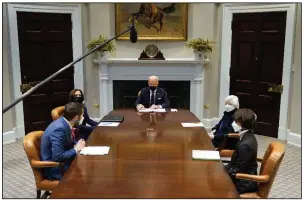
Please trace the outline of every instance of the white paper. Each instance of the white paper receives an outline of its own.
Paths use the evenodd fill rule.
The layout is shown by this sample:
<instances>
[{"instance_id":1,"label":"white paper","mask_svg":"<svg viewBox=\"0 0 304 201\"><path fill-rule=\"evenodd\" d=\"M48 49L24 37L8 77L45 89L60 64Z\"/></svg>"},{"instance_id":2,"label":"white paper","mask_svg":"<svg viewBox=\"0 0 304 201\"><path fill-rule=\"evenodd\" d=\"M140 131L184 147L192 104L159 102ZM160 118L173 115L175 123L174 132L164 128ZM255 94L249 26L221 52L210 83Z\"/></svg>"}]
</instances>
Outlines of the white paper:
<instances>
[{"instance_id":1,"label":"white paper","mask_svg":"<svg viewBox=\"0 0 304 201\"><path fill-rule=\"evenodd\" d=\"M220 157L219 151L215 151L203 150L192 150L192 158L194 159L211 160L218 160L222 159Z\"/></svg>"},{"instance_id":2,"label":"white paper","mask_svg":"<svg viewBox=\"0 0 304 201\"><path fill-rule=\"evenodd\" d=\"M204 127L204 126L202 122L195 122L191 123L181 123L183 127Z\"/></svg>"},{"instance_id":3,"label":"white paper","mask_svg":"<svg viewBox=\"0 0 304 201\"><path fill-rule=\"evenodd\" d=\"M109 127L116 127L121 123L117 122L101 122L101 124L100 122L98 126Z\"/></svg>"},{"instance_id":4,"label":"white paper","mask_svg":"<svg viewBox=\"0 0 304 201\"><path fill-rule=\"evenodd\" d=\"M176 109L171 109L171 112L178 112L178 110Z\"/></svg>"},{"instance_id":5,"label":"white paper","mask_svg":"<svg viewBox=\"0 0 304 201\"><path fill-rule=\"evenodd\" d=\"M84 147L83 151L82 149L80 153L82 155L104 155L108 154L110 147L106 146L87 146L89 147Z\"/></svg>"},{"instance_id":6,"label":"white paper","mask_svg":"<svg viewBox=\"0 0 304 201\"><path fill-rule=\"evenodd\" d=\"M141 113L152 113L150 112L158 113L162 113L166 112L166 109L164 108L160 108L162 109L142 109L138 111Z\"/></svg>"}]
</instances>

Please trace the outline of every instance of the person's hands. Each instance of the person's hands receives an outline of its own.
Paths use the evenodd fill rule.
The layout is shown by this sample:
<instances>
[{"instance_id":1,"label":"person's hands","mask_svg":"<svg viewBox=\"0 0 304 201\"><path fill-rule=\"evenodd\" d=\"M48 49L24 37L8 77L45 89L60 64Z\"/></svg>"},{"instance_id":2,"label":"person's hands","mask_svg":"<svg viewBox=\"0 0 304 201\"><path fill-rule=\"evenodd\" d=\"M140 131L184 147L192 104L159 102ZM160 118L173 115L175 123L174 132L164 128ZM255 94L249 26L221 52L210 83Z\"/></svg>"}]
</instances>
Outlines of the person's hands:
<instances>
[{"instance_id":1,"label":"person's hands","mask_svg":"<svg viewBox=\"0 0 304 201\"><path fill-rule=\"evenodd\" d=\"M82 139L80 139L77 143L74 148L78 151L81 151L85 146L85 141Z\"/></svg>"},{"instance_id":2,"label":"person's hands","mask_svg":"<svg viewBox=\"0 0 304 201\"><path fill-rule=\"evenodd\" d=\"M159 109L161 107L158 105L154 105L154 104L149 108L152 109Z\"/></svg>"},{"instance_id":3,"label":"person's hands","mask_svg":"<svg viewBox=\"0 0 304 201\"><path fill-rule=\"evenodd\" d=\"M210 138L210 139L214 139L214 135L215 134L211 133L209 134L208 134Z\"/></svg>"},{"instance_id":4,"label":"person's hands","mask_svg":"<svg viewBox=\"0 0 304 201\"><path fill-rule=\"evenodd\" d=\"M138 104L140 105L137 105L137 110L145 109L145 108L142 104Z\"/></svg>"}]
</instances>

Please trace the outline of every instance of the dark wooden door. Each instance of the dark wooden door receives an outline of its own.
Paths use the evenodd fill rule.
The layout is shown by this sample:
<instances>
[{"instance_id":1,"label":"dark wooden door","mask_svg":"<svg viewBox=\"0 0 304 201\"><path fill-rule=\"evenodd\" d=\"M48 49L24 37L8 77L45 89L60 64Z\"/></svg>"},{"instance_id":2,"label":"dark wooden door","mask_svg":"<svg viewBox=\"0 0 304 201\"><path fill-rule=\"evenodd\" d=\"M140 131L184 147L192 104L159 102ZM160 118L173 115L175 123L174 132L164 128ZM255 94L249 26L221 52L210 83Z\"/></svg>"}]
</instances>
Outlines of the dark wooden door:
<instances>
[{"instance_id":1,"label":"dark wooden door","mask_svg":"<svg viewBox=\"0 0 304 201\"><path fill-rule=\"evenodd\" d=\"M73 60L72 41L72 29L71 14L65 14L43 13L21 12L17 12L18 35L21 73L21 80L22 84L28 84L35 85L51 75ZM26 133L36 130L44 130L52 120L51 117L51 110L56 107L64 105L68 102L68 92L74 88L74 69L72 68L62 73L53 80L46 84L24 100L23 101L25 133Z\"/></svg>"},{"instance_id":2,"label":"dark wooden door","mask_svg":"<svg viewBox=\"0 0 304 201\"><path fill-rule=\"evenodd\" d=\"M285 37L286 17L286 12L265 12L263 13L242 13L233 15L232 30L231 68L230 69L230 94L238 95L240 102L240 108L251 108L258 116L258 122L255 131L255 133L267 136L278 137L279 117L281 93L268 90L271 85L280 86L282 82L283 62Z\"/></svg>"}]
</instances>

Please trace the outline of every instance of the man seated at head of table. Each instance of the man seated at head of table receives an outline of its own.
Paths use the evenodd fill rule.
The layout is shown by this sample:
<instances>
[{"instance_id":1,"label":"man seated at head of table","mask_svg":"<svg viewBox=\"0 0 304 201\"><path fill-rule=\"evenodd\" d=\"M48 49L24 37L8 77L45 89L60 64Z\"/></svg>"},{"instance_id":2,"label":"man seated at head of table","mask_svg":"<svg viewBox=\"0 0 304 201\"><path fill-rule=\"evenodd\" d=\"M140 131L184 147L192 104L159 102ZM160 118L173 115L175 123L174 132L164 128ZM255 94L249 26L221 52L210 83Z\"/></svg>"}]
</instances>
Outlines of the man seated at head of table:
<instances>
[{"instance_id":1,"label":"man seated at head of table","mask_svg":"<svg viewBox=\"0 0 304 201\"><path fill-rule=\"evenodd\" d=\"M232 156L229 165L225 166L227 170L229 175L234 183L239 194L250 192L255 192L258 190L258 186L257 182L242 179L238 179L235 177L237 173L240 173L253 175L257 175L257 170L258 166L257 161L257 152L258 146L257 141L254 135L254 126L257 120L257 116L252 110L243 108L245 109L240 109L235 112L234 118L234 122L237 126L240 131L240 138L236 146L236 148Z\"/></svg>"},{"instance_id":2,"label":"man seated at head of table","mask_svg":"<svg viewBox=\"0 0 304 201\"><path fill-rule=\"evenodd\" d=\"M77 154L77 152L82 150L85 146L85 141L81 138L74 147L74 137L72 132L72 128L80 122L83 117L83 104L75 102L69 102L65 107L64 113L62 117L52 122L46 129L43 135L41 140L40 153L42 161L52 161L57 162L64 163L64 172L68 169L71 163ZM62 176L62 171L61 167L56 167L52 168L44 168L44 177L50 180L60 180Z\"/></svg>"},{"instance_id":3,"label":"man seated at head of table","mask_svg":"<svg viewBox=\"0 0 304 201\"><path fill-rule=\"evenodd\" d=\"M148 79L148 87L141 89L140 94L137 99L135 103L135 105L138 110L148 108L152 109L167 108L169 107L169 103L165 89L158 87L159 83L159 78L156 76L150 76Z\"/></svg>"}]
</instances>

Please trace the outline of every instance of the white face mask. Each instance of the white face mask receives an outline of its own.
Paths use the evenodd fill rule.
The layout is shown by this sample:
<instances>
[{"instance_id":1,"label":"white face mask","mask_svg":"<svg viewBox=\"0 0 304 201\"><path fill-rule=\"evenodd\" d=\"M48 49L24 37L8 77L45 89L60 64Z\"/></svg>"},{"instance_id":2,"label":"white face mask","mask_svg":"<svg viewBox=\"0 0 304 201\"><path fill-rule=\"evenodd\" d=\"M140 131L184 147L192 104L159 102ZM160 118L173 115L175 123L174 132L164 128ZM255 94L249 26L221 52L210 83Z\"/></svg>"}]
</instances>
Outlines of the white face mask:
<instances>
[{"instance_id":1,"label":"white face mask","mask_svg":"<svg viewBox=\"0 0 304 201\"><path fill-rule=\"evenodd\" d=\"M230 112L234 110L236 108L234 106L227 104L225 106L225 110L226 112Z\"/></svg>"},{"instance_id":2,"label":"white face mask","mask_svg":"<svg viewBox=\"0 0 304 201\"><path fill-rule=\"evenodd\" d=\"M242 127L235 123L237 122L233 121L232 126L235 132L237 132L241 131Z\"/></svg>"}]
</instances>

